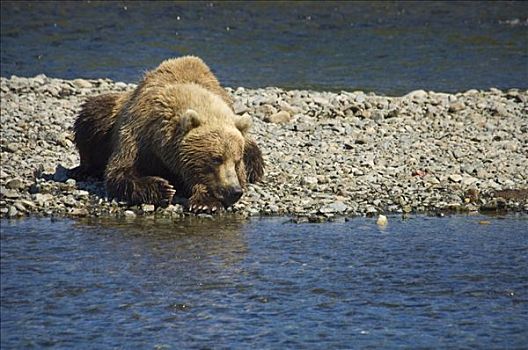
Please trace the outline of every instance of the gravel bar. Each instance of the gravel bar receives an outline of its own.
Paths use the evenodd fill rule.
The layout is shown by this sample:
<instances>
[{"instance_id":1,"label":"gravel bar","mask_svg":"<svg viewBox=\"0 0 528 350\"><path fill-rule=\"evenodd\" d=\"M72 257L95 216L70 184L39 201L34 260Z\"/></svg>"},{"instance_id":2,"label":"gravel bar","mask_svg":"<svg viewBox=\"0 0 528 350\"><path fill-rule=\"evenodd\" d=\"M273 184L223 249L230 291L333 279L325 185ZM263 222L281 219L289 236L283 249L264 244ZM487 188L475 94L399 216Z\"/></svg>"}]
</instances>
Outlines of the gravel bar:
<instances>
[{"instance_id":1,"label":"gravel bar","mask_svg":"<svg viewBox=\"0 0 528 350\"><path fill-rule=\"evenodd\" d=\"M454 94L417 90L400 97L381 96L360 91L322 92L273 88L260 89L228 89L235 99L235 111L239 114L247 113L253 117L253 134L264 154L266 173L263 182L249 187L243 198L227 211L246 216L290 216L294 222L320 222L383 214L434 213L501 211L528 212L528 90L471 90ZM103 182L78 182L68 178L68 170L79 164L79 157L73 141L73 123L82 103L88 96L134 89L136 85L104 79L90 80L63 80L39 75L33 78L1 77L1 137L0 206L1 217L47 216L66 217L114 216L132 218L139 216L159 216L177 219L189 215L179 200L165 208L156 208L152 205L131 206L107 200Z\"/></svg>"}]
</instances>

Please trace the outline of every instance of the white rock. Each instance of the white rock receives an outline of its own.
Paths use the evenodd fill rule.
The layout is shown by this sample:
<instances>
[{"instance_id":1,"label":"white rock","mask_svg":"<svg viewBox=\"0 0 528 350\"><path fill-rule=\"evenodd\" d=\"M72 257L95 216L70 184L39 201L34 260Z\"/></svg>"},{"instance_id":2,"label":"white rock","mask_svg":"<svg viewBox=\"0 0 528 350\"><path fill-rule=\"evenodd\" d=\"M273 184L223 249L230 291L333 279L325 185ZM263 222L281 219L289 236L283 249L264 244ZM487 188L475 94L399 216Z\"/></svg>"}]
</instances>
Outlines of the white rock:
<instances>
[{"instance_id":1,"label":"white rock","mask_svg":"<svg viewBox=\"0 0 528 350\"><path fill-rule=\"evenodd\" d=\"M453 182L458 183L462 181L463 177L461 175L457 174L452 174L448 176L449 180L451 180Z\"/></svg>"},{"instance_id":2,"label":"white rock","mask_svg":"<svg viewBox=\"0 0 528 350\"><path fill-rule=\"evenodd\" d=\"M377 225L382 226L383 226L387 225L388 221L387 217L384 215L379 215L377 221L376 220Z\"/></svg>"},{"instance_id":3,"label":"white rock","mask_svg":"<svg viewBox=\"0 0 528 350\"><path fill-rule=\"evenodd\" d=\"M135 218L136 216L136 214L131 210L127 210L123 213L126 219L127 218Z\"/></svg>"}]
</instances>

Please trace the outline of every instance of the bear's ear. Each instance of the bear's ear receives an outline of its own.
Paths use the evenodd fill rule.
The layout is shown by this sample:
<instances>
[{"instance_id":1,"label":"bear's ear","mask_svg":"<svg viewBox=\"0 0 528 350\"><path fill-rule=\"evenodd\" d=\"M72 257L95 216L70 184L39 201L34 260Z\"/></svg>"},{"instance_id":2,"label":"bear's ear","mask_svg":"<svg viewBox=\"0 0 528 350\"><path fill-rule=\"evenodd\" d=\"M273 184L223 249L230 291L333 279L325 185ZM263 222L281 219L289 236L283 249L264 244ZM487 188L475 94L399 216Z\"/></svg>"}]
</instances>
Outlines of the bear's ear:
<instances>
[{"instance_id":1,"label":"bear's ear","mask_svg":"<svg viewBox=\"0 0 528 350\"><path fill-rule=\"evenodd\" d=\"M247 114L245 114L241 116L235 116L235 125L240 132L244 135L245 135L252 125L252 121L250 116Z\"/></svg>"},{"instance_id":2,"label":"bear's ear","mask_svg":"<svg viewBox=\"0 0 528 350\"><path fill-rule=\"evenodd\" d=\"M191 109L187 109L184 113L181 118L180 122L181 126L181 130L185 133L196 127L200 126L202 123L202 121L200 117L196 111Z\"/></svg>"}]
</instances>

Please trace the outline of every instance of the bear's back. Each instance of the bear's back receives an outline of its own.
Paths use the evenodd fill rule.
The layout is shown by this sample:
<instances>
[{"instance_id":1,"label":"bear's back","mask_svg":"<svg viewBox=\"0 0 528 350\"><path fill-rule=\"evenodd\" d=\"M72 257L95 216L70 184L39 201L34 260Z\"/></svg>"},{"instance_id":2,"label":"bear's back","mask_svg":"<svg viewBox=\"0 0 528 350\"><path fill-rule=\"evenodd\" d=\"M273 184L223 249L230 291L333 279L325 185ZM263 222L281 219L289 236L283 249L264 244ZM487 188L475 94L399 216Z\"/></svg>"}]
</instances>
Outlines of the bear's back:
<instances>
[{"instance_id":1,"label":"bear's back","mask_svg":"<svg viewBox=\"0 0 528 350\"><path fill-rule=\"evenodd\" d=\"M198 85L218 96L232 109L233 101L229 94L221 86L219 82L208 66L199 58L194 56L184 56L184 57L169 59L164 61L155 69L146 73L143 80L142 85L149 86L163 86L169 84L174 84L178 83L182 84L189 83L193 83Z\"/></svg>"},{"instance_id":2,"label":"bear's back","mask_svg":"<svg viewBox=\"0 0 528 350\"><path fill-rule=\"evenodd\" d=\"M126 107L127 113L125 113L127 119L149 124L154 120L160 118L173 124L179 123L184 113L189 110L193 110L200 116L203 126L207 126L212 128L222 126L234 126L236 116L232 110L225 102L222 98L200 85L193 83L170 83L162 86L144 87L137 91L130 104Z\"/></svg>"}]
</instances>

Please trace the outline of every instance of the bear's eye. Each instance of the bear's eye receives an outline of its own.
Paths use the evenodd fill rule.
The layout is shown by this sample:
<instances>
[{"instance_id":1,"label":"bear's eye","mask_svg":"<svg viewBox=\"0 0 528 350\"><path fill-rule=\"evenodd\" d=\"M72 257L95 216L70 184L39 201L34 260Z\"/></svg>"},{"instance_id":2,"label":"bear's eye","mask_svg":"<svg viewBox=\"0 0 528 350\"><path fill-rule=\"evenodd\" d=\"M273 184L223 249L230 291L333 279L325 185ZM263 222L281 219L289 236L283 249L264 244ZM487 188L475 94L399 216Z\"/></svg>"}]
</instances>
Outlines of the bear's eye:
<instances>
[{"instance_id":1,"label":"bear's eye","mask_svg":"<svg viewBox=\"0 0 528 350\"><path fill-rule=\"evenodd\" d=\"M223 157L219 156L214 156L211 161L215 165L221 165L223 162Z\"/></svg>"}]
</instances>

